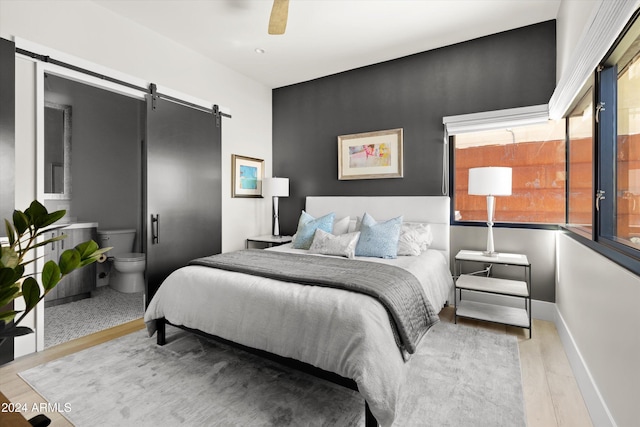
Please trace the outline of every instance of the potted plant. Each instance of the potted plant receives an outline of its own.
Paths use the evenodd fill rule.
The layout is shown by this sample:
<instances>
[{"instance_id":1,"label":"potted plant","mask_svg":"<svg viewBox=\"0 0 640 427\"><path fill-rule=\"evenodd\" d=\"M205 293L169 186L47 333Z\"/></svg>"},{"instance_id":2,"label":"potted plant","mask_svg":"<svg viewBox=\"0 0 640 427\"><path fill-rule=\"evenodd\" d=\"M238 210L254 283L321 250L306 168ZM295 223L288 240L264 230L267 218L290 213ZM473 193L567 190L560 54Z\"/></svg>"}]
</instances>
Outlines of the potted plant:
<instances>
[{"instance_id":1,"label":"potted plant","mask_svg":"<svg viewBox=\"0 0 640 427\"><path fill-rule=\"evenodd\" d=\"M80 244L71 249L66 250L61 254L57 263L51 259L44 264L41 275L42 289L34 274L25 272L25 266L34 262L38 258L28 255L37 248L65 238L66 234L47 239L40 238L44 233L53 229L64 227L64 225L53 225L66 214L65 209L49 213L45 207L37 201L33 201L24 212L15 209L11 223L5 218L6 233L8 238L8 246L3 245L0 249L0 345L8 338L33 333L32 329L18 325L28 313L69 273L97 261L102 263L106 257L104 253L112 248L99 248L97 243L92 240ZM24 298L25 306L24 311L15 311L9 304L20 297Z\"/></svg>"}]
</instances>

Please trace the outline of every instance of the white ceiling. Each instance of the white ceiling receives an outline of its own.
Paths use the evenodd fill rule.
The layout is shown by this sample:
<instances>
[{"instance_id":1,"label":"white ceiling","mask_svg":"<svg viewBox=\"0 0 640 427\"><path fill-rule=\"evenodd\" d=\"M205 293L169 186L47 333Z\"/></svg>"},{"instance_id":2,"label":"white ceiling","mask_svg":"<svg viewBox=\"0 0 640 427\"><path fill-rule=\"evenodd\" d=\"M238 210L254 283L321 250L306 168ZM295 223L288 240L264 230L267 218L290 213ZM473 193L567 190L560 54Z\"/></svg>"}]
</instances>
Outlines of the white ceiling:
<instances>
[{"instance_id":1,"label":"white ceiling","mask_svg":"<svg viewBox=\"0 0 640 427\"><path fill-rule=\"evenodd\" d=\"M272 88L284 86L496 33L556 18L561 0L290 0L288 24L284 36L267 35L267 30L272 0L94 0L99 4L108 9ZM254 51L259 48L265 51L262 55Z\"/></svg>"}]
</instances>

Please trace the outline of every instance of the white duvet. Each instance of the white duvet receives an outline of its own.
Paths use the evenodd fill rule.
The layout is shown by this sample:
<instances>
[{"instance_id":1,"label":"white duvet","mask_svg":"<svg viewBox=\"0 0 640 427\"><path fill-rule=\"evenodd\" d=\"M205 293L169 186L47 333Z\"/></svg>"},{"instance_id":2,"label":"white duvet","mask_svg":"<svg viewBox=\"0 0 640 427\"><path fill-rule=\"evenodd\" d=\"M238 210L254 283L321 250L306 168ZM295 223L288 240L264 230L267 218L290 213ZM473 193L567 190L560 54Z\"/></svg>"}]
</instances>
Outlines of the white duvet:
<instances>
[{"instance_id":1,"label":"white duvet","mask_svg":"<svg viewBox=\"0 0 640 427\"><path fill-rule=\"evenodd\" d=\"M389 426L393 422L400 390L406 376L406 364L395 342L386 310L377 300L362 294L318 286L306 286L201 266L187 266L172 273L163 283L150 303L144 318L151 335L155 330L153 320L164 317L173 324L187 326L244 345L299 360L354 380L380 425ZM389 263L409 270L420 280L431 303L437 312L445 304L453 283L448 266L441 252L429 250L416 257L400 257L394 260L371 258L356 258L367 261ZM308 251L291 249L288 244L271 250L305 253ZM316 255L309 255L311 263Z\"/></svg>"}]
</instances>

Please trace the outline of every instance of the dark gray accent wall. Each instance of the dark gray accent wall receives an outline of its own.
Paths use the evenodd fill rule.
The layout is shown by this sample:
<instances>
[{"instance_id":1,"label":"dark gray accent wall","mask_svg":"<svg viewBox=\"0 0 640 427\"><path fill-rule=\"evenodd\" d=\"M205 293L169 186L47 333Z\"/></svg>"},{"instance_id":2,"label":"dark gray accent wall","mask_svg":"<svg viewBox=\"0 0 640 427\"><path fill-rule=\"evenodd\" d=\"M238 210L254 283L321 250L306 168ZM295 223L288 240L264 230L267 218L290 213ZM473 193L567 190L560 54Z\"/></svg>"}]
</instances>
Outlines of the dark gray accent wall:
<instances>
[{"instance_id":1,"label":"dark gray accent wall","mask_svg":"<svg viewBox=\"0 0 640 427\"><path fill-rule=\"evenodd\" d=\"M290 197L280 199L280 224L282 234L293 234L306 195L441 195L442 178L443 128L442 118L446 116L542 104L547 103L555 87L556 53L556 21L549 21L438 49L273 90L273 175L290 178ZM404 178L392 179L338 181L337 137L341 135L382 130L404 128Z\"/></svg>"},{"instance_id":2,"label":"dark gray accent wall","mask_svg":"<svg viewBox=\"0 0 640 427\"><path fill-rule=\"evenodd\" d=\"M0 38L0 219L12 219L15 201L15 97L15 46L13 42ZM0 365L14 360L14 338L7 338L0 346ZM0 236L6 236L4 224L0 229ZM9 308L13 307L12 301Z\"/></svg>"}]
</instances>

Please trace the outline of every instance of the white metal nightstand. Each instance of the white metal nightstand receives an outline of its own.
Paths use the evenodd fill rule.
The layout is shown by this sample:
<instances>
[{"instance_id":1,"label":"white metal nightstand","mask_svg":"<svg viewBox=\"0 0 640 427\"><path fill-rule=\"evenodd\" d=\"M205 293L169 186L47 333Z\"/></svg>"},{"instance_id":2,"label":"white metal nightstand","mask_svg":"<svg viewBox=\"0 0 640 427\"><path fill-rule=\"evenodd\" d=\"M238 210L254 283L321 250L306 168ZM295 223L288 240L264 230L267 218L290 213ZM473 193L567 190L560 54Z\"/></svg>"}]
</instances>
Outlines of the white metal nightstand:
<instances>
[{"instance_id":1,"label":"white metal nightstand","mask_svg":"<svg viewBox=\"0 0 640 427\"><path fill-rule=\"evenodd\" d=\"M277 246L288 243L292 242L292 236L282 236L266 235L258 236L247 238L245 244L245 248L258 247L262 249Z\"/></svg>"},{"instance_id":2,"label":"white metal nightstand","mask_svg":"<svg viewBox=\"0 0 640 427\"><path fill-rule=\"evenodd\" d=\"M457 317L465 317L524 328L529 330L529 338L531 338L531 266L526 255L520 254L501 253L496 256L486 256L480 251L461 250L455 257L454 274L456 278L455 289L455 312L454 321L457 322ZM488 264L497 264L524 268L524 281L505 279L468 274L461 274L461 262L474 262ZM463 300L463 291L480 292L522 298L524 302L524 308L513 307L467 300Z\"/></svg>"}]
</instances>

